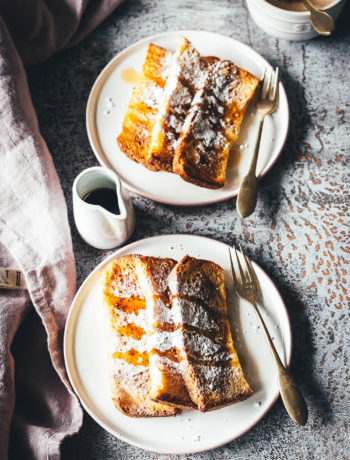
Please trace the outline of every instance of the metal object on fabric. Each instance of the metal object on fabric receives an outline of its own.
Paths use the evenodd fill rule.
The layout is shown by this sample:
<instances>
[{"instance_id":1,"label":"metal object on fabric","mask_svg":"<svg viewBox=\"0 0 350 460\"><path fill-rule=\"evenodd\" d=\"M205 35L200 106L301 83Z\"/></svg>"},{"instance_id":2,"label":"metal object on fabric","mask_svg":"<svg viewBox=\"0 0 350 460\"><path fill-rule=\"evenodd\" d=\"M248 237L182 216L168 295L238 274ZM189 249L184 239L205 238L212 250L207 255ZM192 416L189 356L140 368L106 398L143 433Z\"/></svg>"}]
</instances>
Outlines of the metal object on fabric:
<instances>
[{"instance_id":1,"label":"metal object on fabric","mask_svg":"<svg viewBox=\"0 0 350 460\"><path fill-rule=\"evenodd\" d=\"M25 278L23 272L19 270L0 267L0 289L22 289L27 290Z\"/></svg>"}]
</instances>

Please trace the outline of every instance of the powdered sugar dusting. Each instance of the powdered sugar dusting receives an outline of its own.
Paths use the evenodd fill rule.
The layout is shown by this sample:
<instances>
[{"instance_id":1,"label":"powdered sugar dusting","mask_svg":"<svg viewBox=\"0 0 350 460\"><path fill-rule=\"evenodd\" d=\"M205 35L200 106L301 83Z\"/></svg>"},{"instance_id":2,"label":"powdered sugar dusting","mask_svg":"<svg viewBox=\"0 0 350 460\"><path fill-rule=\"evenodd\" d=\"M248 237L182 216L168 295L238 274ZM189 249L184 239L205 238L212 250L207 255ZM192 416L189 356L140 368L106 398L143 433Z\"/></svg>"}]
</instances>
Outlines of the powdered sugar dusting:
<instances>
[{"instance_id":1,"label":"powdered sugar dusting","mask_svg":"<svg viewBox=\"0 0 350 460\"><path fill-rule=\"evenodd\" d=\"M148 395L150 387L150 382L148 372L145 372L145 367L138 365L132 365L122 360L118 359L119 360L115 360L111 369L116 380L122 384L126 387L128 391L134 394L136 398L140 399L140 395L143 397Z\"/></svg>"},{"instance_id":2,"label":"powdered sugar dusting","mask_svg":"<svg viewBox=\"0 0 350 460\"><path fill-rule=\"evenodd\" d=\"M173 153L184 121L194 95L197 90L202 87L207 78L208 72L208 66L205 61L201 59L200 55L194 47L182 36L175 52L172 65L169 70L168 79L165 86L160 107L154 127L152 137L152 145L151 150L156 145L159 132L163 132L167 141L167 145L163 147Z\"/></svg>"},{"instance_id":3,"label":"powdered sugar dusting","mask_svg":"<svg viewBox=\"0 0 350 460\"><path fill-rule=\"evenodd\" d=\"M176 324L182 324L190 326L197 328L202 328L205 323L206 329L211 332L219 331L220 326L220 322L215 316L211 315L205 307L199 303L197 304L188 300L175 297L172 301L173 306L171 310L172 314L172 321Z\"/></svg>"},{"instance_id":4,"label":"powdered sugar dusting","mask_svg":"<svg viewBox=\"0 0 350 460\"><path fill-rule=\"evenodd\" d=\"M140 353L148 352L148 346L147 337L145 334L140 340L136 340L128 336L124 336L116 334L114 339L113 346L113 351L117 351L123 353L127 352L129 350L135 350Z\"/></svg>"},{"instance_id":5,"label":"powdered sugar dusting","mask_svg":"<svg viewBox=\"0 0 350 460\"><path fill-rule=\"evenodd\" d=\"M147 325L146 312L142 305L144 297L135 272L135 265L139 256L127 256L117 259L113 264L111 273L107 272L105 279L105 294L109 295L113 293L116 297L114 306L107 304L109 313L109 346L110 368L113 396L120 406L129 409L133 415L141 416L162 414L167 415L173 414L175 410L171 408L167 409L163 406L151 401L149 396L150 386L150 375L147 363L148 359L148 343L146 334L141 335L139 340L124 334L128 334L129 327L131 332L135 330L131 325L139 327L146 331ZM123 304L130 307L131 311L122 309ZM121 330L125 331L123 333L117 332ZM136 296L137 301L133 302Z\"/></svg>"},{"instance_id":6,"label":"powdered sugar dusting","mask_svg":"<svg viewBox=\"0 0 350 460\"><path fill-rule=\"evenodd\" d=\"M213 392L216 397L221 396L215 393L224 393L225 398L230 399L228 398L237 396L237 388L235 383L240 376L237 368L229 366L215 365L210 366L195 364L196 371L201 382L201 391L209 398L213 397Z\"/></svg>"},{"instance_id":7,"label":"powdered sugar dusting","mask_svg":"<svg viewBox=\"0 0 350 460\"><path fill-rule=\"evenodd\" d=\"M239 365L237 356L232 347L226 345L226 341L230 339L220 327L216 327L213 323L217 314L221 311L222 321L226 323L224 330L230 331L226 313L225 299L221 297L221 306L216 306L208 300L210 296L220 304L220 299L217 295L223 282L222 270L209 261L202 261L186 256L169 275L169 288L173 296L172 301L176 309L176 313L185 325L183 332L183 364L181 368L185 376L192 372L196 376L193 382L194 388L191 396L193 401L205 408L211 405L220 405L224 401L234 400L240 393L244 379ZM198 325L198 329L187 328L185 324ZM214 273L209 279L204 273ZM198 313L198 306L202 307ZM218 326L221 320L217 320Z\"/></svg>"},{"instance_id":8,"label":"powdered sugar dusting","mask_svg":"<svg viewBox=\"0 0 350 460\"><path fill-rule=\"evenodd\" d=\"M174 57L173 53L169 52L167 52L167 53L162 61L162 69L161 76L165 82L165 79L166 81L169 75L170 71L170 70L173 64L173 57Z\"/></svg>"},{"instance_id":9,"label":"powdered sugar dusting","mask_svg":"<svg viewBox=\"0 0 350 460\"><path fill-rule=\"evenodd\" d=\"M141 309L130 313L118 308L118 300L114 307L109 307L112 312L116 327L112 329L111 351L112 373L117 383L138 401L143 401L139 409L154 410L148 393L160 385L165 375L173 374L179 377L189 377L189 368L195 375L194 387L197 394L207 402L214 398L220 402L220 398L235 398L239 393L243 376L238 361L237 357L231 346L226 347L226 341L230 338L224 335L224 322L228 320L222 315L226 312L220 287L224 280L219 268L211 262L186 257L186 268L191 267L183 280L178 274L181 270L181 262L168 275L174 264L170 259L159 259L135 256L126 268L116 271L116 277L110 282L117 299L126 293L131 297L137 293L138 299L136 306ZM117 333L118 328L131 324L140 327L147 332L138 339ZM168 289L172 297L171 308L169 308ZM216 275L209 280L208 275L214 270ZM120 355L136 357L130 361ZM149 357L149 368L146 363L144 356ZM142 307L142 298L146 304L146 311ZM193 402L200 404L192 393ZM150 353L153 349L158 353ZM210 268L205 268L208 263ZM154 326L159 323L159 328Z\"/></svg>"},{"instance_id":10,"label":"powdered sugar dusting","mask_svg":"<svg viewBox=\"0 0 350 460\"><path fill-rule=\"evenodd\" d=\"M139 327L144 328L146 324L146 310L144 309L139 309L135 314L134 312L130 313L125 313L122 309L118 309L116 306L114 309L114 313L116 316L119 324L125 324L123 325L133 324Z\"/></svg>"},{"instance_id":11,"label":"powdered sugar dusting","mask_svg":"<svg viewBox=\"0 0 350 460\"><path fill-rule=\"evenodd\" d=\"M202 332L197 332L189 331L185 330L183 342L187 352L192 358L197 359L204 360L212 362L215 361L219 363L230 360L232 357L222 345L211 338L205 336ZM206 331L205 326L202 330Z\"/></svg>"},{"instance_id":12,"label":"powdered sugar dusting","mask_svg":"<svg viewBox=\"0 0 350 460\"><path fill-rule=\"evenodd\" d=\"M198 52L188 41L183 52L175 53L175 58L179 67L179 73L182 79L186 81L188 85L194 86L195 89L200 89L204 84L207 78L208 73L207 72L208 68L205 62L201 58L200 54ZM182 45L180 40L180 46Z\"/></svg>"},{"instance_id":13,"label":"powdered sugar dusting","mask_svg":"<svg viewBox=\"0 0 350 460\"><path fill-rule=\"evenodd\" d=\"M153 322L157 322L162 326L165 324L173 324L174 322L174 315L172 309L172 308L166 306L162 300L158 298L150 300L150 310L153 311Z\"/></svg>"},{"instance_id":14,"label":"powdered sugar dusting","mask_svg":"<svg viewBox=\"0 0 350 460\"><path fill-rule=\"evenodd\" d=\"M168 372L170 370L172 373L177 374L180 372L180 364L179 362L175 362L164 356L154 355L157 359L157 367L160 368L166 368Z\"/></svg>"},{"instance_id":15,"label":"powdered sugar dusting","mask_svg":"<svg viewBox=\"0 0 350 460\"><path fill-rule=\"evenodd\" d=\"M168 295L168 275L173 267L174 263L169 260L163 262L159 259L142 258L137 265L138 278L146 298L146 310L148 321L148 332L149 370L151 378L151 394L158 396L162 395L162 389L172 384L168 380L175 377L177 384L174 388L173 398L178 398L184 404L190 404L189 396L186 400L187 391L184 382L181 390L179 387L179 383L181 387L182 374L180 370L180 365L177 361L177 350L184 350L183 339L183 335L180 329L173 330L174 322L173 310L170 306L170 301ZM168 359L170 355L173 359Z\"/></svg>"},{"instance_id":16,"label":"powdered sugar dusting","mask_svg":"<svg viewBox=\"0 0 350 460\"><path fill-rule=\"evenodd\" d=\"M148 340L149 348L150 350L155 349L161 352L164 352L174 347L179 349L183 348L183 338L181 330L176 330L171 332L159 330L149 336Z\"/></svg>"},{"instance_id":17,"label":"powdered sugar dusting","mask_svg":"<svg viewBox=\"0 0 350 460\"><path fill-rule=\"evenodd\" d=\"M213 65L203 88L197 92L192 102L191 107L185 119L181 134L181 138L191 135L195 141L196 154L193 155L194 163L200 165L206 165L209 167L217 162L217 152L229 149L232 142L227 135L226 130L230 127L226 120L226 112L229 110L235 95L235 89L239 80L237 77L237 68L231 61L219 61ZM226 163L221 166L226 168Z\"/></svg>"},{"instance_id":18,"label":"powdered sugar dusting","mask_svg":"<svg viewBox=\"0 0 350 460\"><path fill-rule=\"evenodd\" d=\"M144 83L142 87L143 101L147 106L153 109L157 109L159 106L161 101L163 90L164 89L152 82L150 83Z\"/></svg>"},{"instance_id":19,"label":"powdered sugar dusting","mask_svg":"<svg viewBox=\"0 0 350 460\"><path fill-rule=\"evenodd\" d=\"M119 264L115 262L112 269L112 274L110 278L106 287L108 293L114 295L115 297L126 298L134 297L143 298L143 294L137 281L131 271L134 266L134 262L130 255L130 259L129 264L123 265L123 263Z\"/></svg>"}]
</instances>

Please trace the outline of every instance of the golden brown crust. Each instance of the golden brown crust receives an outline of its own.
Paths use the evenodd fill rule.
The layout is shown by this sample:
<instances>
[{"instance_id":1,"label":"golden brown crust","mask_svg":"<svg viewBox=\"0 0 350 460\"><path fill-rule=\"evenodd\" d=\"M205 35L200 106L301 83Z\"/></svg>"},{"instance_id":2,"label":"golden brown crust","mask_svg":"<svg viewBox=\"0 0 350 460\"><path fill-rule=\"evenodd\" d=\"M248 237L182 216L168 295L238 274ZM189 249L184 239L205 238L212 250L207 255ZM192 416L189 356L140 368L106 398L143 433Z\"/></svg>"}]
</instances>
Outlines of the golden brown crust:
<instances>
[{"instance_id":1,"label":"golden brown crust","mask_svg":"<svg viewBox=\"0 0 350 460\"><path fill-rule=\"evenodd\" d=\"M233 347L231 332L227 317L227 311L223 269L211 261L201 260L186 256L173 269L169 277L169 284L172 297L173 308L178 308L182 319L181 331L183 342L183 347L179 352L179 359L181 359L181 367L186 386L192 400L198 407L203 412L233 404L248 397L252 391L245 379L236 352Z\"/></svg>"},{"instance_id":2,"label":"golden brown crust","mask_svg":"<svg viewBox=\"0 0 350 460\"><path fill-rule=\"evenodd\" d=\"M168 416L176 414L176 409L167 405L157 403L151 400L149 396L150 383L149 366L149 356L146 338L147 325L145 312L146 308L146 303L136 275L136 265L139 255L130 255L114 259L103 271L102 276L104 304L108 319L108 330L110 350L109 357L112 400L116 408L128 416L135 417Z\"/></svg>"},{"instance_id":3,"label":"golden brown crust","mask_svg":"<svg viewBox=\"0 0 350 460\"><path fill-rule=\"evenodd\" d=\"M117 138L117 141L120 148L130 159L142 164L149 169L160 169L149 163L147 159L150 146L152 132L162 93L166 79L166 70L167 64L172 55L170 52L153 44L149 44L147 53L143 68L138 80L134 88L123 123L121 132Z\"/></svg>"},{"instance_id":4,"label":"golden brown crust","mask_svg":"<svg viewBox=\"0 0 350 460\"><path fill-rule=\"evenodd\" d=\"M185 37L181 37L176 48L173 59L173 63L169 72L167 81L164 88L162 99L152 133L152 140L148 157L149 163L157 167L171 172L176 142L180 134L181 128L191 104L194 94L203 84L206 78L209 66L208 61L213 63L213 58L202 58L195 48Z\"/></svg>"},{"instance_id":5,"label":"golden brown crust","mask_svg":"<svg viewBox=\"0 0 350 460\"><path fill-rule=\"evenodd\" d=\"M197 92L185 121L177 144L173 162L173 171L181 176L184 180L206 188L222 188L225 183L226 169L229 152L233 143L237 139L244 114L258 84L259 80L248 72L239 68L229 61L219 61L212 66L207 80L202 90Z\"/></svg>"},{"instance_id":6,"label":"golden brown crust","mask_svg":"<svg viewBox=\"0 0 350 460\"><path fill-rule=\"evenodd\" d=\"M117 139L120 149L130 158L151 170L173 172L180 175L186 181L202 187L214 189L224 187L227 162L231 145L237 138L245 111L258 83L258 79L229 61L221 61L214 56L202 57L185 37L181 37L174 55L164 49L150 43L141 74L132 94L124 120L122 130ZM223 93L228 97L222 98Z\"/></svg>"},{"instance_id":7,"label":"golden brown crust","mask_svg":"<svg viewBox=\"0 0 350 460\"><path fill-rule=\"evenodd\" d=\"M104 302L108 317L110 345L110 375L112 398L115 407L123 413L132 417L146 417L175 415L177 408L198 407L202 412L226 406L247 398L252 392L244 378L237 354L233 347L227 312L223 269L215 263L186 256L178 264L172 259L130 255L114 259L104 270L102 275Z\"/></svg>"},{"instance_id":8,"label":"golden brown crust","mask_svg":"<svg viewBox=\"0 0 350 460\"><path fill-rule=\"evenodd\" d=\"M169 297L167 278L170 272L177 262L167 258L163 258L139 257L137 264L137 273L140 284L146 299L146 308L148 324L149 342L149 365L151 381L149 397L154 401L161 402L180 408L191 408L195 407L190 398L181 374L179 370L179 364L176 349L171 343L172 336L176 333L176 327L171 319L171 303Z\"/></svg>"}]
</instances>

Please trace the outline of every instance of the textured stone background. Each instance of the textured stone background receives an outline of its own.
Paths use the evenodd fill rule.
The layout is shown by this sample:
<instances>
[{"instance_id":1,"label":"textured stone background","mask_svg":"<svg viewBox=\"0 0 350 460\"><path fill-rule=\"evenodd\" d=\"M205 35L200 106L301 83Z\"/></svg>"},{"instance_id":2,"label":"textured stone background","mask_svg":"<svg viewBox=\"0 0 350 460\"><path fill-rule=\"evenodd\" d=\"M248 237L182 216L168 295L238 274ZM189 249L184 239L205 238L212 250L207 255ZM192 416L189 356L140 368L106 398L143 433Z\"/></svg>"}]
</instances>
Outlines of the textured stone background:
<instances>
[{"instance_id":1,"label":"textured stone background","mask_svg":"<svg viewBox=\"0 0 350 460\"><path fill-rule=\"evenodd\" d=\"M125 3L79 46L59 54L45 63L29 70L29 81L42 132L52 153L67 199L77 265L79 285L94 266L105 257L106 252L95 250L85 244L78 235L72 219L71 186L75 176L83 169L97 164L88 142L85 127L85 108L90 89L99 72L113 56L136 41L151 34L174 29L200 29L225 33L251 46L272 64L280 66L291 109L291 122L288 142L278 162L261 182L257 210L251 218L241 221L235 210L235 200L200 208L180 208L157 204L133 195L137 218L137 229L131 241L153 235L172 233L191 233L208 236L232 244L241 243L249 255L261 265L277 284L287 304L293 328L294 346L292 369L306 397L311 413L306 428L299 428L291 422L279 401L257 426L241 438L219 449L179 459L319 459L350 458L349 405L349 275L349 199L350 29L346 18L350 12L350 3L339 22L337 35L328 39L319 38L308 42L292 43L269 37L256 27L247 12L244 2L223 0L133 0ZM84 425L79 435L65 441L62 448L63 459L164 459L168 457L145 452L121 442L104 431L86 414Z\"/></svg>"}]
</instances>

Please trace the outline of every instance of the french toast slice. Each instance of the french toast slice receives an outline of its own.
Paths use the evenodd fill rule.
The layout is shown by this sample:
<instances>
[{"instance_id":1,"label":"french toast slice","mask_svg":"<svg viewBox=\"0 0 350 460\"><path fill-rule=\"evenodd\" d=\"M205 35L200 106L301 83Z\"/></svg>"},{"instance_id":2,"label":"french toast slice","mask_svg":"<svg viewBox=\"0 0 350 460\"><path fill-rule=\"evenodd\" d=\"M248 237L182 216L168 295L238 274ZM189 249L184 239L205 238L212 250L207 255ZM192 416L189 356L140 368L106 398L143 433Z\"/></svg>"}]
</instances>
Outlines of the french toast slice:
<instances>
[{"instance_id":1,"label":"french toast slice","mask_svg":"<svg viewBox=\"0 0 350 460\"><path fill-rule=\"evenodd\" d=\"M149 396L150 388L149 359L147 336L146 302L136 274L137 255L129 255L115 259L107 265L102 274L103 292L103 302L107 312L108 326L110 376L112 399L116 408L126 415L133 417L167 416L176 414L176 408L152 401Z\"/></svg>"},{"instance_id":2,"label":"french toast slice","mask_svg":"<svg viewBox=\"0 0 350 460\"><path fill-rule=\"evenodd\" d=\"M155 123L153 127L151 144L148 156L148 161L155 169L172 171L172 165L175 147L177 141L184 121L191 104L194 94L202 87L207 78L209 63L198 52L194 47L185 37L181 37L174 54L172 66L170 67L168 78L165 85Z\"/></svg>"},{"instance_id":3,"label":"french toast slice","mask_svg":"<svg viewBox=\"0 0 350 460\"><path fill-rule=\"evenodd\" d=\"M136 265L137 275L146 300L146 314L148 323L149 355L149 368L151 384L149 395L152 400L168 404L180 408L192 408L196 407L190 398L180 371L176 343L176 339L178 326L172 317L171 304L169 297L167 279L170 272L177 262L168 258L144 257L140 256Z\"/></svg>"},{"instance_id":4,"label":"french toast slice","mask_svg":"<svg viewBox=\"0 0 350 460\"><path fill-rule=\"evenodd\" d=\"M226 60L221 60L212 65L206 82L201 90L196 93L183 125L176 147L173 162L173 172L178 174L186 181L204 187L213 189L223 187L225 183L226 169L229 152L233 143L237 139L244 114L259 82L258 78L238 67L233 62Z\"/></svg>"},{"instance_id":5,"label":"french toast slice","mask_svg":"<svg viewBox=\"0 0 350 460\"><path fill-rule=\"evenodd\" d=\"M166 82L168 70L173 54L166 50L151 43L148 48L142 71L134 88L132 94L123 122L122 129L117 138L118 145L123 153L133 160L144 165L150 169L155 169L148 162L147 158L150 147L153 127L159 107L164 86Z\"/></svg>"},{"instance_id":6,"label":"french toast slice","mask_svg":"<svg viewBox=\"0 0 350 460\"><path fill-rule=\"evenodd\" d=\"M239 361L238 356L234 348L229 323L227 317L227 311L223 269L213 262L185 256L172 270L168 279L174 315L179 317L181 326L182 347L179 347L179 359L181 363L180 367L187 389L192 400L197 406L203 412L230 405L247 398L253 392L245 379Z\"/></svg>"}]
</instances>

